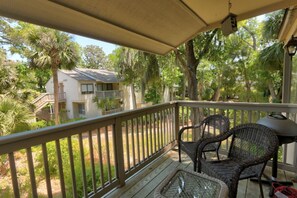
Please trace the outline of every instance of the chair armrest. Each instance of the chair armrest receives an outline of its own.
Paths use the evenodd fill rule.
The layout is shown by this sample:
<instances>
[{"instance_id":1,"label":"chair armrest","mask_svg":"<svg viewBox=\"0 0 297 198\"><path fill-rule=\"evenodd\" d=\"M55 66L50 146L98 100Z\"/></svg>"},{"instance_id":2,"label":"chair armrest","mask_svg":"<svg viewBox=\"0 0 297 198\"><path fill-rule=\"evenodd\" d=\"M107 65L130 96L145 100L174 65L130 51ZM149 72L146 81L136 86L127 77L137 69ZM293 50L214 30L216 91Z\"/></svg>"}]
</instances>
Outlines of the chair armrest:
<instances>
[{"instance_id":1,"label":"chair armrest","mask_svg":"<svg viewBox=\"0 0 297 198\"><path fill-rule=\"evenodd\" d=\"M199 124L191 126L184 127L179 130L178 137L178 141L181 141L181 137L184 131L188 129L192 129L201 127L202 125L202 123Z\"/></svg>"}]
</instances>

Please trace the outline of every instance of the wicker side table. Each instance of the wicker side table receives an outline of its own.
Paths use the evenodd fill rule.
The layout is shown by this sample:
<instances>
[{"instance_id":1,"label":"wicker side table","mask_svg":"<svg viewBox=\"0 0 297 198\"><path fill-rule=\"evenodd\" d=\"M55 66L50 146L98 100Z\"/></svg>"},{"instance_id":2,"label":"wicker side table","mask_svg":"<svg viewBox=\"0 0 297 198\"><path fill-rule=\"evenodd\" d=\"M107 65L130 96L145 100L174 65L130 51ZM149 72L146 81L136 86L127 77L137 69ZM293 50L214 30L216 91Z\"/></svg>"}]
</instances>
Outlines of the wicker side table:
<instances>
[{"instance_id":1,"label":"wicker side table","mask_svg":"<svg viewBox=\"0 0 297 198\"><path fill-rule=\"evenodd\" d=\"M161 183L155 190L154 195L155 198L174 197L192 197L211 198L221 197L220 198L228 197L228 189L227 185L223 182L217 179L210 177L206 175L186 170L181 169L177 169L172 173L163 181Z\"/></svg>"}]
</instances>

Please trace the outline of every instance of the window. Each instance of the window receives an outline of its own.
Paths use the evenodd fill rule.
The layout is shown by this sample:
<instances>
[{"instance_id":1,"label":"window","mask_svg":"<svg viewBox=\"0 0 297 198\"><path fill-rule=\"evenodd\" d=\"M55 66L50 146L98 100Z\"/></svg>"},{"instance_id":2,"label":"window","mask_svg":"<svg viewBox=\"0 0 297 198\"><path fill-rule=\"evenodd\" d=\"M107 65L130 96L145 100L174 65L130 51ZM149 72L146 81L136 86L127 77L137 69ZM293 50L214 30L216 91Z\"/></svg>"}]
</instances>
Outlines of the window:
<instances>
[{"instance_id":1,"label":"window","mask_svg":"<svg viewBox=\"0 0 297 198\"><path fill-rule=\"evenodd\" d=\"M107 88L106 86L106 90L113 90L113 85L110 83L106 84Z\"/></svg>"},{"instance_id":2,"label":"window","mask_svg":"<svg viewBox=\"0 0 297 198\"><path fill-rule=\"evenodd\" d=\"M84 94L93 94L94 93L94 89L93 84L81 84L81 93Z\"/></svg>"},{"instance_id":3,"label":"window","mask_svg":"<svg viewBox=\"0 0 297 198\"><path fill-rule=\"evenodd\" d=\"M101 84L97 84L97 91L102 91L103 89L103 85Z\"/></svg>"},{"instance_id":4,"label":"window","mask_svg":"<svg viewBox=\"0 0 297 198\"><path fill-rule=\"evenodd\" d=\"M113 90L113 84L111 83L105 83L107 84L102 84L102 90L105 91L109 90Z\"/></svg>"},{"instance_id":5,"label":"window","mask_svg":"<svg viewBox=\"0 0 297 198\"><path fill-rule=\"evenodd\" d=\"M84 103L79 103L78 106L78 113L84 115L85 115L85 107Z\"/></svg>"}]
</instances>

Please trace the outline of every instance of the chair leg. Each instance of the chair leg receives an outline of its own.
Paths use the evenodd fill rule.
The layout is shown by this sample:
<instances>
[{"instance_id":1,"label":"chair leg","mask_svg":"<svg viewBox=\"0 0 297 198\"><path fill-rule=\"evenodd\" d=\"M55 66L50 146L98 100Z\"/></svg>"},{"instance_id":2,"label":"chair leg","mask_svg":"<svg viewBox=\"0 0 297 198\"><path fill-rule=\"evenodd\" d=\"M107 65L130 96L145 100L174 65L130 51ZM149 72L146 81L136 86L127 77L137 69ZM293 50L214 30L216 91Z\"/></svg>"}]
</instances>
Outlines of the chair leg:
<instances>
[{"instance_id":1,"label":"chair leg","mask_svg":"<svg viewBox=\"0 0 297 198\"><path fill-rule=\"evenodd\" d=\"M259 176L258 179L258 181L260 189L261 197L264 198L263 188L262 185L261 176Z\"/></svg>"},{"instance_id":2,"label":"chair leg","mask_svg":"<svg viewBox=\"0 0 297 198\"><path fill-rule=\"evenodd\" d=\"M216 150L217 159L220 160L219 153L218 152L220 151Z\"/></svg>"},{"instance_id":3,"label":"chair leg","mask_svg":"<svg viewBox=\"0 0 297 198\"><path fill-rule=\"evenodd\" d=\"M181 162L181 153L180 144L178 150L179 158L179 162Z\"/></svg>"}]
</instances>

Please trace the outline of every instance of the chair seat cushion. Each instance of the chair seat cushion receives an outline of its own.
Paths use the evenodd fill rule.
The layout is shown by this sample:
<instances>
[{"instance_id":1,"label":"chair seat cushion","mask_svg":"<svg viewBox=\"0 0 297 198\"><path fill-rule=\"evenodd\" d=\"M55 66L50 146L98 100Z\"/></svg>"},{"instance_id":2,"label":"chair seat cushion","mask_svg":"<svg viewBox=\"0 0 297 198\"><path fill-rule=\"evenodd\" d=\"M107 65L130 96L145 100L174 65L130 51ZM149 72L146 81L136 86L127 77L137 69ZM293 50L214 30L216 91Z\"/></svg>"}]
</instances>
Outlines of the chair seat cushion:
<instances>
[{"instance_id":1,"label":"chair seat cushion","mask_svg":"<svg viewBox=\"0 0 297 198\"><path fill-rule=\"evenodd\" d=\"M204 147L203 152L213 151L217 151L216 150L218 147L218 145L214 143L210 143L212 144L208 144Z\"/></svg>"},{"instance_id":2,"label":"chair seat cushion","mask_svg":"<svg viewBox=\"0 0 297 198\"><path fill-rule=\"evenodd\" d=\"M242 160L234 159L225 159L227 160L213 161L206 161L202 160L201 162L202 172L206 173L208 175L212 176L221 180L225 182L228 186L231 185L232 181L232 177L234 176L236 172L240 171L239 166L239 161L241 161ZM257 174L256 168L259 168L260 165L253 166L245 168L241 173L238 179L242 179L259 176Z\"/></svg>"},{"instance_id":3,"label":"chair seat cushion","mask_svg":"<svg viewBox=\"0 0 297 198\"><path fill-rule=\"evenodd\" d=\"M233 178L235 172L236 173L238 170L239 164L235 161L231 159L226 159L228 160L212 161L207 161L201 160L201 170L208 175L216 178L221 180L226 183L229 188L233 183L235 178Z\"/></svg>"}]
</instances>

